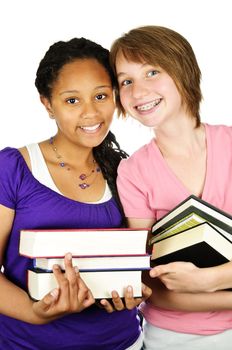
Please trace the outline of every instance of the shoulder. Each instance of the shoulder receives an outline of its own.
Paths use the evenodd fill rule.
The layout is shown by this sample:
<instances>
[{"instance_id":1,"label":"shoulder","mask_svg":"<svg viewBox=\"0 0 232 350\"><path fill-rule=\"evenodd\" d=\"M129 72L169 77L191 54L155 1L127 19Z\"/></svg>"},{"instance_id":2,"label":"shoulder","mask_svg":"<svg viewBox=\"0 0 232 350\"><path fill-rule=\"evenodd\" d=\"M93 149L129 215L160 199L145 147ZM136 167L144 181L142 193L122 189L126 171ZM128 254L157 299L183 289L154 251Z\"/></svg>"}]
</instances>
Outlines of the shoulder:
<instances>
[{"instance_id":1,"label":"shoulder","mask_svg":"<svg viewBox=\"0 0 232 350\"><path fill-rule=\"evenodd\" d=\"M5 149L0 150L0 162L4 162L5 161L10 162L16 160L21 157L19 152L18 149L9 147L3 148Z\"/></svg>"},{"instance_id":2,"label":"shoulder","mask_svg":"<svg viewBox=\"0 0 232 350\"><path fill-rule=\"evenodd\" d=\"M218 147L220 149L227 146L230 147L231 147L232 141L232 128L231 126L221 125L213 125L205 124L207 139L208 143L212 144L214 147Z\"/></svg>"},{"instance_id":3,"label":"shoulder","mask_svg":"<svg viewBox=\"0 0 232 350\"><path fill-rule=\"evenodd\" d=\"M125 159L122 160L119 165L118 172L122 171L122 169L126 170L127 168L130 172L131 167L133 170L140 169L140 168L144 169L144 168L149 161L150 158L149 155L152 151L153 149L153 145L154 141L152 139L149 143L143 146L133 153L129 158Z\"/></svg>"},{"instance_id":4,"label":"shoulder","mask_svg":"<svg viewBox=\"0 0 232 350\"><path fill-rule=\"evenodd\" d=\"M13 209L17 200L17 194L22 182L25 175L28 170L25 162L21 154L18 150L19 149L7 147L0 151L0 169L1 167L0 176L0 198L1 204Z\"/></svg>"},{"instance_id":5,"label":"shoulder","mask_svg":"<svg viewBox=\"0 0 232 350\"><path fill-rule=\"evenodd\" d=\"M232 128L231 126L223 125L211 125L206 123L204 124L206 128L206 129L209 134L217 136L218 134L219 136L226 135L231 136L232 134Z\"/></svg>"},{"instance_id":6,"label":"shoulder","mask_svg":"<svg viewBox=\"0 0 232 350\"><path fill-rule=\"evenodd\" d=\"M30 157L27 147L25 146L26 147L19 148L18 151L20 152L26 163L30 170L31 168L31 164ZM29 147L33 145L28 145L28 147Z\"/></svg>"},{"instance_id":7,"label":"shoulder","mask_svg":"<svg viewBox=\"0 0 232 350\"><path fill-rule=\"evenodd\" d=\"M25 167L26 164L24 159L21 153L18 149L9 147L7 147L1 150L0 151L0 162L1 172L7 173L22 172L26 168L28 167Z\"/></svg>"}]
</instances>

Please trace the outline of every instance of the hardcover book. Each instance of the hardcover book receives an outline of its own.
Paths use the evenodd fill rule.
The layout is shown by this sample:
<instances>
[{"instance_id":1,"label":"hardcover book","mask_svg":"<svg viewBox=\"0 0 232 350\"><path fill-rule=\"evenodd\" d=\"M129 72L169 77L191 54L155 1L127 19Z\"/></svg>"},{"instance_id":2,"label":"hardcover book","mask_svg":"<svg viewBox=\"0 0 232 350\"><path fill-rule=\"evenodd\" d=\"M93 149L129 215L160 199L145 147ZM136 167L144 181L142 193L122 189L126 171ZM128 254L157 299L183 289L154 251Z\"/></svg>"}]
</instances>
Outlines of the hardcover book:
<instances>
[{"instance_id":1,"label":"hardcover book","mask_svg":"<svg viewBox=\"0 0 232 350\"><path fill-rule=\"evenodd\" d=\"M150 255L146 254L145 255L115 256L106 256L76 257L72 259L73 266L77 266L80 271L107 270L145 270L150 269ZM58 264L63 271L65 269L64 262L64 258L34 258L34 267L37 268L43 269L48 271L52 271L53 265Z\"/></svg>"},{"instance_id":2,"label":"hardcover book","mask_svg":"<svg viewBox=\"0 0 232 350\"><path fill-rule=\"evenodd\" d=\"M141 271L136 270L134 271L108 271L80 272L81 277L92 292L95 299L112 298L111 293L114 289L119 293L120 297L123 297L125 288L129 285L131 285L133 289L134 297L140 297L142 293L141 290ZM36 269L32 270L28 270L28 290L31 297L36 300L40 300L48 293L53 289L57 287L57 283L54 274L51 272L46 272L43 270Z\"/></svg>"},{"instance_id":3,"label":"hardcover book","mask_svg":"<svg viewBox=\"0 0 232 350\"><path fill-rule=\"evenodd\" d=\"M22 230L20 233L19 253L34 260L35 266L40 267L40 269L35 268L28 271L28 291L32 298L39 300L57 286L55 276L51 270L54 263L58 263L63 270L65 268L63 260L65 254L69 252L73 255L73 264L79 267L81 276L92 292L95 298L111 298L111 291L116 290L122 298L123 297L125 288L130 284L133 288L135 296L141 296L141 277L142 269L150 269L150 256L146 254L146 248L148 229L86 229Z\"/></svg>"},{"instance_id":4,"label":"hardcover book","mask_svg":"<svg viewBox=\"0 0 232 350\"><path fill-rule=\"evenodd\" d=\"M185 230L189 228L204 222L208 222L212 225L223 234L230 240L232 240L232 216L227 213L204 201L193 195L191 195L172 210L156 222L152 227L152 232L153 236L150 241L151 244L159 240Z\"/></svg>"},{"instance_id":5,"label":"hardcover book","mask_svg":"<svg viewBox=\"0 0 232 350\"><path fill-rule=\"evenodd\" d=\"M232 242L227 238L218 230L212 225L207 222L204 222L186 230L167 236L164 235L163 239L156 241L152 243L152 249L151 264L152 266L177 261L188 261L193 263L199 267L207 267L219 265L229 261L232 259Z\"/></svg>"},{"instance_id":6,"label":"hardcover book","mask_svg":"<svg viewBox=\"0 0 232 350\"><path fill-rule=\"evenodd\" d=\"M148 232L148 229L118 229L79 229L33 230L21 230L20 234L19 253L22 255L32 258L45 257L45 258L64 257L65 254L69 252L74 256L87 256L138 255L142 255L146 254L146 244Z\"/></svg>"}]
</instances>

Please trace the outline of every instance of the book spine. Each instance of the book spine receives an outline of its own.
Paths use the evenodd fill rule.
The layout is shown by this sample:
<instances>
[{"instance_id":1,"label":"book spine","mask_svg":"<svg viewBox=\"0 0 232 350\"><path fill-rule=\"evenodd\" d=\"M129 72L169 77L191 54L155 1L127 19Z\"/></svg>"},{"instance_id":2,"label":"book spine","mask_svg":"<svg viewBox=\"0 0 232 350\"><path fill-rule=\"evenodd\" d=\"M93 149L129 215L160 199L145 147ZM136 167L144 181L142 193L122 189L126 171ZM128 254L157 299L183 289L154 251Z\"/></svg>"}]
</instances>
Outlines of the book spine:
<instances>
[{"instance_id":1,"label":"book spine","mask_svg":"<svg viewBox=\"0 0 232 350\"><path fill-rule=\"evenodd\" d=\"M79 272L107 272L124 271L146 271L151 269L150 265L149 267L131 268L98 268L94 269L94 268L79 269ZM35 266L34 267L35 270L39 270L39 272L46 272L51 273L53 272L52 269L47 269ZM62 269L63 273L65 270Z\"/></svg>"}]
</instances>

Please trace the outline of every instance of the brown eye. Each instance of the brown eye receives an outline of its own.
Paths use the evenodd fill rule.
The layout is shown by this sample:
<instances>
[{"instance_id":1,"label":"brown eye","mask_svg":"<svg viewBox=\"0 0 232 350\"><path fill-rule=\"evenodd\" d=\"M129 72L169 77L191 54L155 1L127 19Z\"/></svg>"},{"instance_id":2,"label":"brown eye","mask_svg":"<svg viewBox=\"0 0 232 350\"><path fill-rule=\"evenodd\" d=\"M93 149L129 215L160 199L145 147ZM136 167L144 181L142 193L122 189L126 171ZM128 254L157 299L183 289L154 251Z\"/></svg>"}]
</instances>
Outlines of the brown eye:
<instances>
[{"instance_id":1,"label":"brown eye","mask_svg":"<svg viewBox=\"0 0 232 350\"><path fill-rule=\"evenodd\" d=\"M66 100L69 104L75 104L79 102L79 100L75 98L70 98Z\"/></svg>"},{"instance_id":2,"label":"brown eye","mask_svg":"<svg viewBox=\"0 0 232 350\"><path fill-rule=\"evenodd\" d=\"M104 94L98 94L97 96L96 94L96 99L100 101L105 99L106 97L106 95Z\"/></svg>"}]
</instances>

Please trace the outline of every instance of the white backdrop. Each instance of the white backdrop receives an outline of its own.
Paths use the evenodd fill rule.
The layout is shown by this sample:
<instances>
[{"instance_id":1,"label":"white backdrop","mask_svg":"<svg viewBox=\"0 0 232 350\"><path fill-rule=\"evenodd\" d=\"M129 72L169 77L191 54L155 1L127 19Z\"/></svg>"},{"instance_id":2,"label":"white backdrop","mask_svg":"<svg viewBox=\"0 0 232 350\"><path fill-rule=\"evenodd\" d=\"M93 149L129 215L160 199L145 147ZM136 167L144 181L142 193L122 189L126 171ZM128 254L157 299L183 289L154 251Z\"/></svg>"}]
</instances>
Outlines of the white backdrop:
<instances>
[{"instance_id":1,"label":"white backdrop","mask_svg":"<svg viewBox=\"0 0 232 350\"><path fill-rule=\"evenodd\" d=\"M0 141L0 149L6 146L18 147L31 142L35 142L50 137L56 130L40 102L34 83L35 75L39 62L50 45L59 40L68 40L74 37L84 36L109 48L112 41L123 33L134 27L153 24L167 26L179 32L189 40L196 54L202 73L202 88L204 99L201 109L202 120L214 124L232 124L232 108L231 103L232 87L232 25L230 5L231 0L115 0L7 0L0 3ZM112 128L123 148L130 153L149 140L151 136L151 132L130 119L125 121L115 118Z\"/></svg>"}]
</instances>

